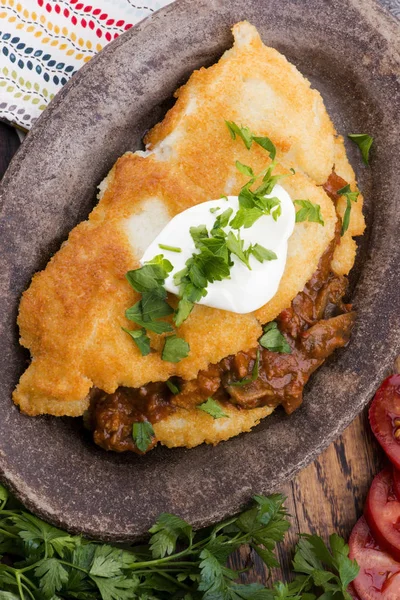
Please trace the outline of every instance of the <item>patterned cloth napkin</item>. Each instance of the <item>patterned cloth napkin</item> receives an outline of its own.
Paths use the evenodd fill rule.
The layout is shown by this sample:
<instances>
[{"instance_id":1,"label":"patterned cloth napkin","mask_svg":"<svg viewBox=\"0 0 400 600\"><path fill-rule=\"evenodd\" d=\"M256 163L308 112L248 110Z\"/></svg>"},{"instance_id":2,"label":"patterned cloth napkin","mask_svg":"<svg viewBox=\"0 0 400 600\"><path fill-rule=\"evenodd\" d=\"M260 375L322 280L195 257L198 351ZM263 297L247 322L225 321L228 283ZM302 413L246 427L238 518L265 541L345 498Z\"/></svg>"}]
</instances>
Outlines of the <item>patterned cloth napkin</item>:
<instances>
[{"instance_id":1,"label":"patterned cloth napkin","mask_svg":"<svg viewBox=\"0 0 400 600\"><path fill-rule=\"evenodd\" d=\"M138 22L163 6L169 4L171 0L0 0L0 119L10 122L25 129L29 129L53 97L75 72L105 45Z\"/></svg>"},{"instance_id":2,"label":"patterned cloth napkin","mask_svg":"<svg viewBox=\"0 0 400 600\"><path fill-rule=\"evenodd\" d=\"M0 120L7 121L24 129L29 129L56 93L79 68L108 43L148 15L171 2L171 0L0 0ZM400 0L379 0L395 16L400 17Z\"/></svg>"}]
</instances>

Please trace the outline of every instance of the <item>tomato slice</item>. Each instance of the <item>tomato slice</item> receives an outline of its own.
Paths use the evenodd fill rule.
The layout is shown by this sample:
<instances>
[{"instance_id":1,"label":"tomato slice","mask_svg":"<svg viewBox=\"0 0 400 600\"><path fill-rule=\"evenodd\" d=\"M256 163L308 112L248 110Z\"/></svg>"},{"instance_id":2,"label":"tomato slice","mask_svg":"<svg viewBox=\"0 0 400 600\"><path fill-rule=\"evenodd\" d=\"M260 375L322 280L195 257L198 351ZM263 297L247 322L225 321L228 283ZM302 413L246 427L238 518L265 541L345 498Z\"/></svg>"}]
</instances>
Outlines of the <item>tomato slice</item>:
<instances>
[{"instance_id":1,"label":"tomato slice","mask_svg":"<svg viewBox=\"0 0 400 600\"><path fill-rule=\"evenodd\" d=\"M400 471L393 467L393 485L394 491L399 501L400 501Z\"/></svg>"},{"instance_id":2,"label":"tomato slice","mask_svg":"<svg viewBox=\"0 0 400 600\"><path fill-rule=\"evenodd\" d=\"M372 430L378 441L393 464L400 470L400 373L389 377L384 381L376 393L369 411L369 418Z\"/></svg>"},{"instance_id":3,"label":"tomato slice","mask_svg":"<svg viewBox=\"0 0 400 600\"><path fill-rule=\"evenodd\" d=\"M353 599L354 600L361 600L360 596L357 593L352 583L348 586L348 587L347 591Z\"/></svg>"},{"instance_id":4,"label":"tomato slice","mask_svg":"<svg viewBox=\"0 0 400 600\"><path fill-rule=\"evenodd\" d=\"M360 571L356 579L352 582L355 589L361 600L400 600L400 563L395 561L391 556L381 550L372 536L365 518L361 517L354 527L349 541L350 551L349 555L351 559L355 559L360 567Z\"/></svg>"},{"instance_id":5,"label":"tomato slice","mask_svg":"<svg viewBox=\"0 0 400 600\"><path fill-rule=\"evenodd\" d=\"M400 502L397 498L393 486L392 468L386 468L375 477L370 488L367 498L364 510L365 517L374 537L381 547L391 554L395 559L400 560Z\"/></svg>"}]
</instances>

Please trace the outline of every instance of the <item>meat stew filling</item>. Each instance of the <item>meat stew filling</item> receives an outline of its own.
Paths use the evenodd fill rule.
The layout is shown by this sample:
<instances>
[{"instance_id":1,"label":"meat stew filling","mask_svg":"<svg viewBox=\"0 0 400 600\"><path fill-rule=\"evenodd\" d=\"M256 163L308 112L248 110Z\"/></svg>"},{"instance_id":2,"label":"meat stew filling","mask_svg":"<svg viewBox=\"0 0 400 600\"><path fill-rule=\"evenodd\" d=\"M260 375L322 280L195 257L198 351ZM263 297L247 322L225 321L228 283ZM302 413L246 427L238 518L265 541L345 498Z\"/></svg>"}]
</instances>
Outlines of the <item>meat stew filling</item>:
<instances>
[{"instance_id":1,"label":"meat stew filling","mask_svg":"<svg viewBox=\"0 0 400 600\"><path fill-rule=\"evenodd\" d=\"M119 388L111 395L99 390L93 390L89 410L89 421L96 444L107 450L140 452L135 445L132 435L133 423L147 420L154 424L173 412L176 407L191 408L203 402L211 396L218 401L236 406L238 410L267 406L274 407L281 404L289 415L302 403L303 389L310 376L336 348L344 347L349 340L355 317L351 305L342 302L347 288L347 277L334 275L330 267L336 245L340 243L340 223L338 222L335 237L321 258L317 269L302 291L293 300L290 307L281 312L276 320L279 330L285 337L291 349L290 353L272 352L260 346L228 357L200 372L195 380L186 382L175 380L172 387L165 382L153 382L139 388ZM323 188L336 204L338 190L347 184L333 171ZM239 381L252 377L253 371L258 360L258 375L255 380L243 385L235 385ZM176 387L180 390L176 395L170 390ZM154 438L149 450L158 442Z\"/></svg>"}]
</instances>

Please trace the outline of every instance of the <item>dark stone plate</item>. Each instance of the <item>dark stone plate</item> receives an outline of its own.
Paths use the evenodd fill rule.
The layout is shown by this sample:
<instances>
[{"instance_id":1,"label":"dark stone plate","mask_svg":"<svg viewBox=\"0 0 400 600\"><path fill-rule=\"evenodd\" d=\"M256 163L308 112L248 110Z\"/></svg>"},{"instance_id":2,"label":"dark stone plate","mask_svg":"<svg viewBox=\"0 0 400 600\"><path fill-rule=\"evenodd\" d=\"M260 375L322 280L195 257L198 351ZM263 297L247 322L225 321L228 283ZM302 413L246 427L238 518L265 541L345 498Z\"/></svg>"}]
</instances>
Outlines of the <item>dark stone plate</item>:
<instances>
[{"instance_id":1,"label":"dark stone plate","mask_svg":"<svg viewBox=\"0 0 400 600\"><path fill-rule=\"evenodd\" d=\"M384 375L389 372L400 344L399 206L396 202L399 186L398 150L400 103L399 82L399 30L397 24L370 0L285 0L196 0L179 0L120 37L83 68L57 96L34 127L11 164L1 187L2 218L0 232L1 356L0 457L4 480L28 507L45 518L71 530L110 540L132 539L144 533L161 511L176 512L199 527L236 512L254 493L271 492L294 475L337 437L367 402ZM231 43L230 26L245 17L258 26L265 42L283 52L321 91L339 132L369 132L375 139L371 169L363 167L356 147L349 145L349 154L365 194L368 229L361 246L352 279L352 297L360 317L349 347L340 351L316 373L306 391L304 406L288 419L280 409L253 431L215 447L202 446L192 450L159 448L144 457L106 453L93 445L81 426L81 420L22 416L11 402L11 393L29 358L19 346L15 322L19 298L36 270L43 268L73 226L87 216L94 203L96 187L121 153L139 148L144 131L160 119L174 90L198 66L212 64Z\"/></svg>"}]
</instances>

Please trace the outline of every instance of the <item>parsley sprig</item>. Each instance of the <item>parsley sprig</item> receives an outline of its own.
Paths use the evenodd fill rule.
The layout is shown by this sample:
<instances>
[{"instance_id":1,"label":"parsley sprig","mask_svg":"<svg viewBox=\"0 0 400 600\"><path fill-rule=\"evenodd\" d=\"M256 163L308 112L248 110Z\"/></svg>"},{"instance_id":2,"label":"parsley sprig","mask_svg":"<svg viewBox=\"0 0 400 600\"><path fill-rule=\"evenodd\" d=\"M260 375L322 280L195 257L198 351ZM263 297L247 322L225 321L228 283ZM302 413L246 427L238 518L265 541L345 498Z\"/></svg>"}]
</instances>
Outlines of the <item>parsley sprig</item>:
<instances>
[{"instance_id":1,"label":"parsley sprig","mask_svg":"<svg viewBox=\"0 0 400 600\"><path fill-rule=\"evenodd\" d=\"M348 184L336 192L340 196L345 196L346 200L346 207L342 222L341 235L342 237L349 227L351 211L352 202L357 202L358 197L360 192L356 191L351 191L350 185Z\"/></svg>"},{"instance_id":2,"label":"parsley sprig","mask_svg":"<svg viewBox=\"0 0 400 600\"><path fill-rule=\"evenodd\" d=\"M250 509L215 526L196 532L179 516L163 513L149 531L151 536L148 544L120 548L94 542L67 533L46 523L28 512L0 485L0 551L3 559L0 565L0 586L4 600L58 600L62 599L95 600L310 600L333 598L337 600L351 600L346 587L357 575L359 566L348 558L348 547L339 536L330 536L330 551L319 536L305 536L300 539L293 562L295 577L291 583L277 582L271 589L257 583L245 584L238 582L240 573L227 567L227 560L231 554L245 544L257 553L268 569L279 566L275 553L276 543L282 541L289 525L282 495L254 496L254 504Z\"/></svg>"}]
</instances>

